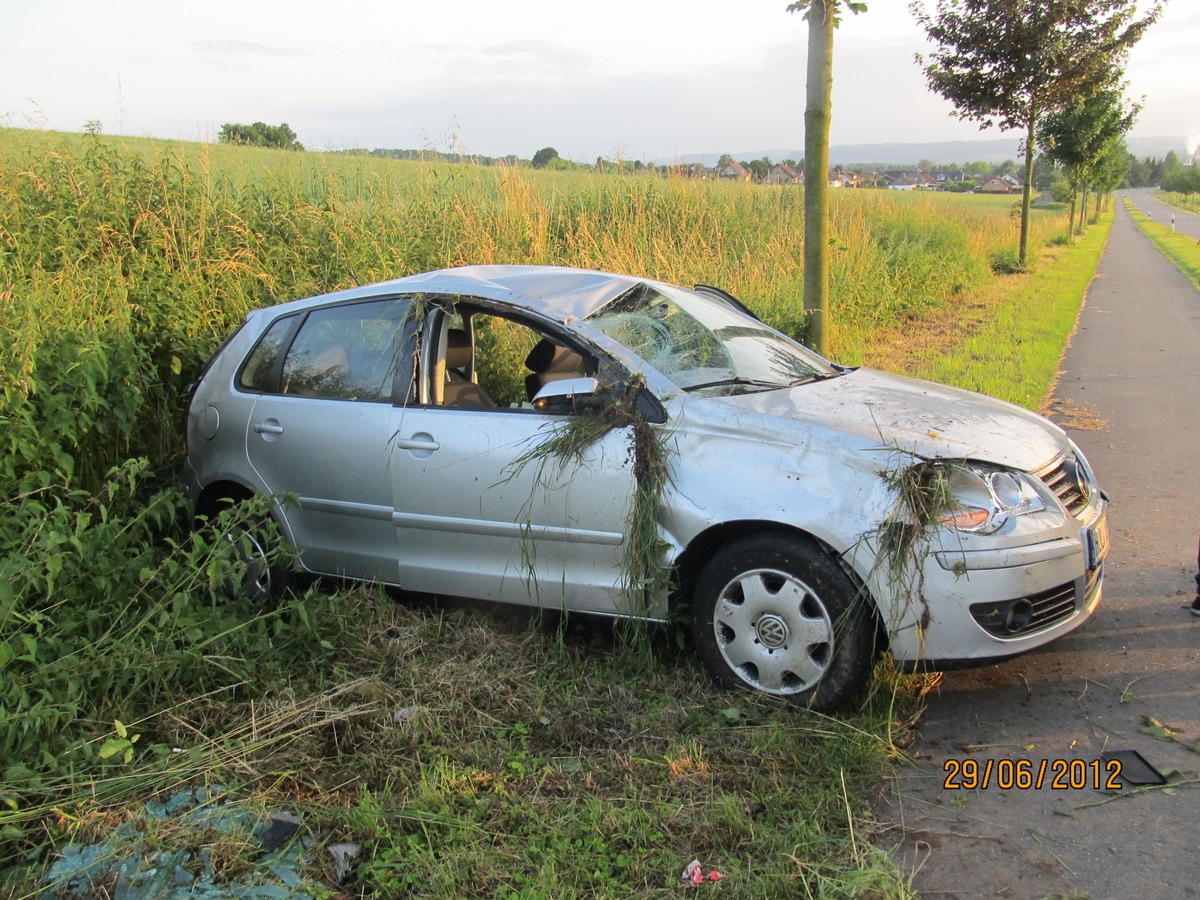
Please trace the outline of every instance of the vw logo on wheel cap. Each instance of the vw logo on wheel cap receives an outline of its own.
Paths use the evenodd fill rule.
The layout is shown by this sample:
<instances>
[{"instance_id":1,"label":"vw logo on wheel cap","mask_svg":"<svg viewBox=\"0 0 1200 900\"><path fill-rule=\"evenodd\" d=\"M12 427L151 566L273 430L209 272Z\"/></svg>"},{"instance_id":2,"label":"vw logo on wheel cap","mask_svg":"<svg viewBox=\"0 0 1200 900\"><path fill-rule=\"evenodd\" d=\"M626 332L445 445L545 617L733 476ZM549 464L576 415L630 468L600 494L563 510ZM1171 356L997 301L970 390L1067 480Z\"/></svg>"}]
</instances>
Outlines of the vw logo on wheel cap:
<instances>
[{"instance_id":1,"label":"vw logo on wheel cap","mask_svg":"<svg viewBox=\"0 0 1200 900\"><path fill-rule=\"evenodd\" d=\"M761 644L772 650L781 648L786 644L789 633L787 625L782 618L773 614L768 614L761 617L755 625L757 637Z\"/></svg>"}]
</instances>

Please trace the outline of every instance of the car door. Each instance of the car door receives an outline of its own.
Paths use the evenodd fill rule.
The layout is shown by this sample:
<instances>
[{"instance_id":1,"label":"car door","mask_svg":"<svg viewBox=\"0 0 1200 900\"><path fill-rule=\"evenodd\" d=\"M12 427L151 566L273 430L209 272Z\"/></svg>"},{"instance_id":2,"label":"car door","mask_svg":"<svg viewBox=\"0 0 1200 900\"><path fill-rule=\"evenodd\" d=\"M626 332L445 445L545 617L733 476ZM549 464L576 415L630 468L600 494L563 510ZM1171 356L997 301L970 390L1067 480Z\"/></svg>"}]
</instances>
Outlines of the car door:
<instances>
[{"instance_id":1,"label":"car door","mask_svg":"<svg viewBox=\"0 0 1200 900\"><path fill-rule=\"evenodd\" d=\"M272 493L295 495L295 501L284 504L284 516L305 566L312 571L396 583L397 575L389 453L395 422L394 385L407 301L391 297L371 302L338 305L311 310L291 331L294 336L278 349L282 357L258 360L251 354L241 378L255 378L254 370L270 364L269 391L259 394L248 422L246 442L250 463Z\"/></svg>"},{"instance_id":2,"label":"car door","mask_svg":"<svg viewBox=\"0 0 1200 900\"><path fill-rule=\"evenodd\" d=\"M392 456L393 493L402 585L411 589L506 602L607 613L628 612L621 594L622 562L625 551L626 523L633 495L632 428L613 428L570 460L539 456L538 449L570 425L566 416L540 414L529 408L451 405L433 388L400 408ZM424 370L441 379L435 339L425 343ZM427 334L432 335L445 326L434 313Z\"/></svg>"}]
</instances>

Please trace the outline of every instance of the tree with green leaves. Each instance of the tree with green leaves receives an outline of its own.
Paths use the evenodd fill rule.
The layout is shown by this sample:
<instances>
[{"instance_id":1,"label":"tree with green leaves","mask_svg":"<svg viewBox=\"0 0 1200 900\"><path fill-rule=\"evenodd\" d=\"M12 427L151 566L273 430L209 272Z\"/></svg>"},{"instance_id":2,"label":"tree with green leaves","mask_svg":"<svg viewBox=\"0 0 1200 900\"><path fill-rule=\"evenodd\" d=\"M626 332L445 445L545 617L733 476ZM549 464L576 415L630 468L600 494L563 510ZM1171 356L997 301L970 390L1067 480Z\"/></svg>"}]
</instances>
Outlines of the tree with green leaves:
<instances>
[{"instance_id":1,"label":"tree with green leaves","mask_svg":"<svg viewBox=\"0 0 1200 900\"><path fill-rule=\"evenodd\" d=\"M833 38L841 10L847 9L856 14L866 10L866 3L845 0L798 0L787 5L788 12L802 12L809 26L805 112L804 267L803 303L807 319L806 344L825 357L829 356L829 238L828 215L829 165L829 136L831 113Z\"/></svg>"},{"instance_id":2,"label":"tree with green leaves","mask_svg":"<svg viewBox=\"0 0 1200 900\"><path fill-rule=\"evenodd\" d=\"M913 2L909 7L936 47L928 59L917 55L931 89L954 103L958 118L978 122L982 129L997 125L1004 130L1024 130L1025 174L1023 187L1019 261L1026 264L1033 160L1038 125L1047 113L1078 104L1098 90L1117 85L1130 50L1161 13L1162 2L1154 2L1144 15L1139 15L1135 0L937 0L934 12L927 12L922 2Z\"/></svg>"},{"instance_id":3,"label":"tree with green leaves","mask_svg":"<svg viewBox=\"0 0 1200 900\"><path fill-rule=\"evenodd\" d=\"M545 168L554 159L559 158L558 151L552 147L544 147L535 153L532 159L532 164L533 168L538 169Z\"/></svg>"},{"instance_id":4,"label":"tree with green leaves","mask_svg":"<svg viewBox=\"0 0 1200 900\"><path fill-rule=\"evenodd\" d=\"M1162 163L1160 180L1165 179L1182 168L1182 163L1178 155L1174 150L1169 150Z\"/></svg>"},{"instance_id":5,"label":"tree with green leaves","mask_svg":"<svg viewBox=\"0 0 1200 900\"><path fill-rule=\"evenodd\" d=\"M279 149L303 151L304 147L298 140L296 134L286 122L276 126L270 126L260 120L249 125L234 123L225 123L218 134L218 142L252 146L270 147Z\"/></svg>"},{"instance_id":6,"label":"tree with green leaves","mask_svg":"<svg viewBox=\"0 0 1200 900\"><path fill-rule=\"evenodd\" d=\"M750 161L745 164L756 182L762 182L768 175L773 164L767 156L764 156L759 159Z\"/></svg>"},{"instance_id":7,"label":"tree with green leaves","mask_svg":"<svg viewBox=\"0 0 1200 900\"><path fill-rule=\"evenodd\" d=\"M1071 186L1071 202L1068 234L1075 234L1075 215L1077 198L1079 205L1081 231L1084 223L1088 188L1094 185L1099 187L1096 177L1101 163L1110 147L1120 142L1123 148L1123 137L1130 129L1140 109L1138 104L1126 104L1121 88L1115 87L1097 91L1080 104L1051 111L1045 116L1037 139L1046 156L1064 169ZM1117 183L1125 175L1123 169Z\"/></svg>"},{"instance_id":8,"label":"tree with green leaves","mask_svg":"<svg viewBox=\"0 0 1200 900\"><path fill-rule=\"evenodd\" d=\"M1185 194L1200 193L1200 167L1196 166L1185 167L1181 165L1164 175L1162 179L1162 189L1169 192Z\"/></svg>"},{"instance_id":9,"label":"tree with green leaves","mask_svg":"<svg viewBox=\"0 0 1200 900\"><path fill-rule=\"evenodd\" d=\"M1132 157L1122 136L1112 141L1105 147L1095 165L1093 172L1093 181L1097 194L1097 212L1102 198L1107 209L1108 199L1128 174Z\"/></svg>"}]
</instances>

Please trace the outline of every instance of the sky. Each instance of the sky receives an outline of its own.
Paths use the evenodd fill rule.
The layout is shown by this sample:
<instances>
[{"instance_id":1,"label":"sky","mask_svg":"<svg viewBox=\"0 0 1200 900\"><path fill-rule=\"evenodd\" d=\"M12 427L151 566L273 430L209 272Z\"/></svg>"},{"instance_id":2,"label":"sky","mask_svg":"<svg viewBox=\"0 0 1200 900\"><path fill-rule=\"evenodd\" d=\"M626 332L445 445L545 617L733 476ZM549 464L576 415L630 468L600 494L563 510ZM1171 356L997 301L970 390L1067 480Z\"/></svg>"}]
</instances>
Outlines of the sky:
<instances>
[{"instance_id":1,"label":"sky","mask_svg":"<svg viewBox=\"0 0 1200 900\"><path fill-rule=\"evenodd\" d=\"M213 141L224 122L287 122L309 150L390 147L529 157L549 145L565 158L590 163L599 157L664 161L694 154L802 149L807 24L786 10L787 0L613 0L586 4L562 0L340 0L318 4L307 0L208 0L204 4L154 0L0 0L0 125L81 132L87 122L99 122L104 134ZM929 92L913 55L928 47L904 0L869 0L867 13L847 17L835 36L832 144L931 142L1012 136L957 119L949 102ZM1132 52L1127 70L1130 96L1145 104L1131 135L1200 139L1200 0L1168 0L1163 16Z\"/></svg>"}]
</instances>

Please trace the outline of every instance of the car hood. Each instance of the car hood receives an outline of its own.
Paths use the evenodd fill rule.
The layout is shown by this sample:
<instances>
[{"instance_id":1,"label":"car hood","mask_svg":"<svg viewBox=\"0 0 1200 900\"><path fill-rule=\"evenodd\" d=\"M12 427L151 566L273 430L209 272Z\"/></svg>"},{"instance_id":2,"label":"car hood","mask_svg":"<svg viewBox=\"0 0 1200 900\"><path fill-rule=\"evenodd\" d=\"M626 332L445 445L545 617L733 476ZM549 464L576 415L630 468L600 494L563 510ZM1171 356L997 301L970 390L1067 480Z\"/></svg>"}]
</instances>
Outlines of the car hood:
<instances>
[{"instance_id":1,"label":"car hood","mask_svg":"<svg viewBox=\"0 0 1200 900\"><path fill-rule=\"evenodd\" d=\"M1063 431L1046 419L1014 405L979 394L942 385L865 369L858 369L838 377L788 388L713 399L717 402L796 422L800 425L860 438L864 447L894 448L926 458L971 459L1029 471L1039 470L1071 446Z\"/></svg>"}]
</instances>

